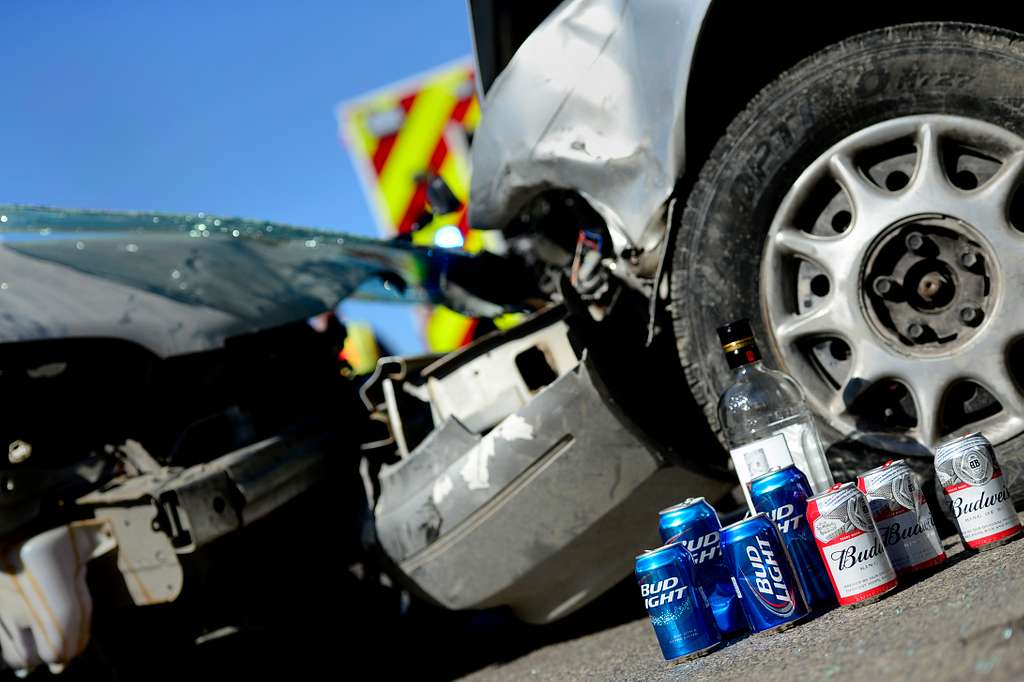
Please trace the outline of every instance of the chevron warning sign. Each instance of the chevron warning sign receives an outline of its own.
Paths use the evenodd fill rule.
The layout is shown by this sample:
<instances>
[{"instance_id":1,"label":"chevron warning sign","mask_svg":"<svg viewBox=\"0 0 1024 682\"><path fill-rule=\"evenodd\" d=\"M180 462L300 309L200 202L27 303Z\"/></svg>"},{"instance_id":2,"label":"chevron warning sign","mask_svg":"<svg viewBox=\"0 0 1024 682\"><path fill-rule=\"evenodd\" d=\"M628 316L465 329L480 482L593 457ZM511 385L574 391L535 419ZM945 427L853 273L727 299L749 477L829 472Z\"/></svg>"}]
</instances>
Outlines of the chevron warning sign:
<instances>
[{"instance_id":1,"label":"chevron warning sign","mask_svg":"<svg viewBox=\"0 0 1024 682\"><path fill-rule=\"evenodd\" d=\"M469 188L469 143L480 118L480 110L475 91L473 64L467 60L447 65L340 105L338 115L341 138L356 167L382 236L391 237L408 234L415 244L432 244L438 229L457 227L463 237L463 248L474 253L486 247L491 235L468 229L465 207ZM447 352L472 340L477 321L447 310L434 308L422 325L427 347L434 352ZM435 215L427 202L426 185L432 174L442 177L463 207L454 213Z\"/></svg>"}]
</instances>

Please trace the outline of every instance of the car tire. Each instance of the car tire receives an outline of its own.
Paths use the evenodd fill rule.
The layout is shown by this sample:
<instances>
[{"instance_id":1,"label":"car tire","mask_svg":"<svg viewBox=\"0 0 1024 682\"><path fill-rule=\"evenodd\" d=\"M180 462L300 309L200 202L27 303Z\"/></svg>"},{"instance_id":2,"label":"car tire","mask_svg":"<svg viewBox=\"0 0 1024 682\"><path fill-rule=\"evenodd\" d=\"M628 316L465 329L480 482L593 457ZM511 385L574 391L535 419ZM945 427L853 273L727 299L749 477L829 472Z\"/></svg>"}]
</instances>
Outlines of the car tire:
<instances>
[{"instance_id":1,"label":"car tire","mask_svg":"<svg viewBox=\"0 0 1024 682\"><path fill-rule=\"evenodd\" d=\"M957 23L924 23L896 26L862 34L833 45L804 60L762 90L732 122L703 167L689 197L672 253L671 306L679 356L695 397L721 441L716 411L717 398L731 380L718 346L715 327L738 318L750 318L768 364L790 369L774 345L761 300L762 260L770 228L784 198L811 163L842 140L870 126L902 117L939 114L978 119L1024 136L1024 36L997 28ZM867 448L855 430L843 432L819 410L818 425L837 479L843 480L901 450L874 443ZM997 455L1015 478L1015 498L1024 492L1021 458L1024 453L1024 437L1019 434L998 444ZM926 457L917 462L923 471L931 468ZM892 443L905 441L895 428Z\"/></svg>"}]
</instances>

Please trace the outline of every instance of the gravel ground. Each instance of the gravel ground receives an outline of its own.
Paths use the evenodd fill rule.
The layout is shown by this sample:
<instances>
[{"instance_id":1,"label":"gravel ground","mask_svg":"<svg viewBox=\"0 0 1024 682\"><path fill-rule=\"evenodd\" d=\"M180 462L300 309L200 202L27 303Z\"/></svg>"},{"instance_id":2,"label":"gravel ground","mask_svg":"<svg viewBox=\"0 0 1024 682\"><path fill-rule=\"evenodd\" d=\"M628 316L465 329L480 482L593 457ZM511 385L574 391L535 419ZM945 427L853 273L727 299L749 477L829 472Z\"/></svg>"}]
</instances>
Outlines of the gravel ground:
<instances>
[{"instance_id":1,"label":"gravel ground","mask_svg":"<svg viewBox=\"0 0 1024 682\"><path fill-rule=\"evenodd\" d=\"M783 633L744 637L705 657L673 667L664 662L648 621L639 620L583 637L538 649L516 660L488 667L463 679L471 680L642 680L732 680L740 678L771 682L835 678L847 682L895 679L940 681L969 679L1024 680L1024 541L1016 541L1002 547L978 554L964 553L956 539L947 541L950 560L945 569L871 605L835 610Z\"/></svg>"}]
</instances>

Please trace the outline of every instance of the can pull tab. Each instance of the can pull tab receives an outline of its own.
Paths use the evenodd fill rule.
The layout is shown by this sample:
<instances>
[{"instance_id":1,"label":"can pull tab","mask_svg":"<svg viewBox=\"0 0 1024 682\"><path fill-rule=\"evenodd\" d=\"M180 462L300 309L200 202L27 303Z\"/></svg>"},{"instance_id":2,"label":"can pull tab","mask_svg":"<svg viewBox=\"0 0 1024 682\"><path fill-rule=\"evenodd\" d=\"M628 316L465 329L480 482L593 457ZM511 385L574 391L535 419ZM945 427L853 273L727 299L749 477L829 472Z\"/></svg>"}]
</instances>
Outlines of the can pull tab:
<instances>
[{"instance_id":1,"label":"can pull tab","mask_svg":"<svg viewBox=\"0 0 1024 682\"><path fill-rule=\"evenodd\" d=\"M759 447L748 452L744 453L744 457L751 480L769 471L769 466L765 451Z\"/></svg>"}]
</instances>

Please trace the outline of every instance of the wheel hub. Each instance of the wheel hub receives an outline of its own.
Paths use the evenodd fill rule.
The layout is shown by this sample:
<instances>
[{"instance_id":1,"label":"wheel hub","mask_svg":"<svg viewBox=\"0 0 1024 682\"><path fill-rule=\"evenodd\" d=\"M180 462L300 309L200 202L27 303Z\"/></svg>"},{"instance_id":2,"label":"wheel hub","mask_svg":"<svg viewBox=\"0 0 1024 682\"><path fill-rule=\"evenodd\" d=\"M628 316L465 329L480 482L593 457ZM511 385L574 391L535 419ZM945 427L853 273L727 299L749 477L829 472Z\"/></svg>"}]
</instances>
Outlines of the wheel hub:
<instances>
[{"instance_id":1,"label":"wheel hub","mask_svg":"<svg viewBox=\"0 0 1024 682\"><path fill-rule=\"evenodd\" d=\"M1024 171L1024 139L1000 127L973 119L943 115L923 115L890 120L857 132L834 145L804 171L782 201L767 236L760 274L761 303L777 358L804 385L811 407L843 436L867 441L894 453L927 454L945 434L970 428L984 431L997 445L1024 431L1024 332L1024 227L1024 200L1017 197Z\"/></svg>"},{"instance_id":2,"label":"wheel hub","mask_svg":"<svg viewBox=\"0 0 1024 682\"><path fill-rule=\"evenodd\" d=\"M887 343L902 352L912 348L914 353L949 353L960 349L978 333L995 300L989 269L995 259L979 234L968 224L955 218L942 216L915 216L906 222L889 227L867 251L861 286L864 308L874 331Z\"/></svg>"}]
</instances>

